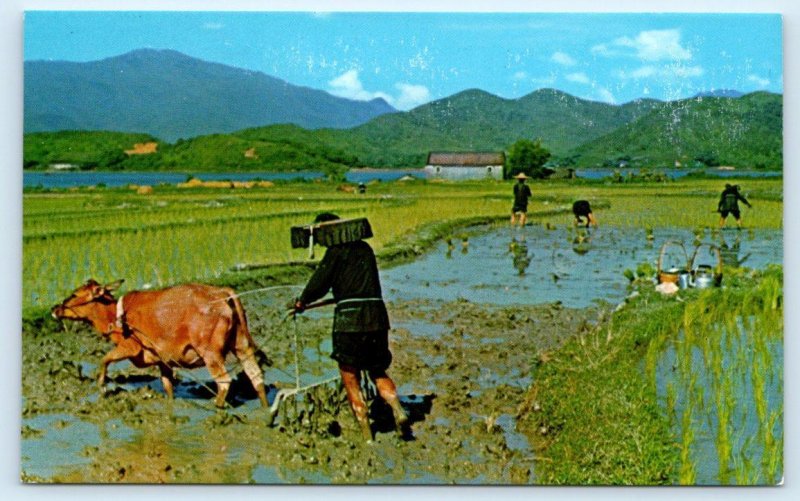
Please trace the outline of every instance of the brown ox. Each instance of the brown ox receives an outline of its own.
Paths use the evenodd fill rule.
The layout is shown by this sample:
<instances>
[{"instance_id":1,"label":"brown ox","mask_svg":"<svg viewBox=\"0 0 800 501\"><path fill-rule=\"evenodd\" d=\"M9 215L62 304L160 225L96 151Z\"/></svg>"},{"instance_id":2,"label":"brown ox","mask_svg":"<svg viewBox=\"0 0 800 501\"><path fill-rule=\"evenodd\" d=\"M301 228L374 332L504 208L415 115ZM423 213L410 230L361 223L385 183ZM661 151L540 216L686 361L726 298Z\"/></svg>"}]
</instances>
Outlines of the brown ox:
<instances>
[{"instance_id":1,"label":"brown ox","mask_svg":"<svg viewBox=\"0 0 800 501\"><path fill-rule=\"evenodd\" d=\"M54 318L86 321L116 345L102 360L98 382L100 386L104 386L108 364L127 359L140 368L158 365L163 385L168 397L173 398L174 368L196 368L205 365L217 384L216 406L223 407L232 380L224 365L226 355L231 352L237 357L257 392L263 406L267 405L262 373L255 357L256 348L248 329L244 310L233 289L199 284L185 284L158 290L129 292L116 300L111 293L121 284L122 280L103 286L92 279L72 293L67 299L52 309Z\"/></svg>"}]
</instances>

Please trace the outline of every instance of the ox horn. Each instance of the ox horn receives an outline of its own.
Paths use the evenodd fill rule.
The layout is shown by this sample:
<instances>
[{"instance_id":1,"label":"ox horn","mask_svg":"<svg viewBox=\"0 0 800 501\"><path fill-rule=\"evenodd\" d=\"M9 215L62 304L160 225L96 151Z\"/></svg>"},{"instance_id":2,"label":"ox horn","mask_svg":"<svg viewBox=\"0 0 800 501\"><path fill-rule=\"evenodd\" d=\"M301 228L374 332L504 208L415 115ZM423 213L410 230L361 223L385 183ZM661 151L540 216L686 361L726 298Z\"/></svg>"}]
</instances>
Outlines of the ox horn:
<instances>
[{"instance_id":1,"label":"ox horn","mask_svg":"<svg viewBox=\"0 0 800 501\"><path fill-rule=\"evenodd\" d=\"M125 280L123 279L119 279L115 281L108 284L104 286L104 290L105 289L110 292L115 290L119 288Z\"/></svg>"}]
</instances>

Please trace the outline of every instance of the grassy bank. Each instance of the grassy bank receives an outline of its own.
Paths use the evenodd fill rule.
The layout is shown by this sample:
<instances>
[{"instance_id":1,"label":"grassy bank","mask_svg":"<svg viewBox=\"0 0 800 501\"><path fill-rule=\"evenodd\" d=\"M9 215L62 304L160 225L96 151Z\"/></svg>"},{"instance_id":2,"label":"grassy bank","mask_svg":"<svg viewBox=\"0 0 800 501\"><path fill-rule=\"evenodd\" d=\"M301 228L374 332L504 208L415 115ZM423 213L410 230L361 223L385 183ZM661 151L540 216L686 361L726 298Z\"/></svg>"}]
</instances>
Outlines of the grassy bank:
<instances>
[{"instance_id":1,"label":"grassy bank","mask_svg":"<svg viewBox=\"0 0 800 501\"><path fill-rule=\"evenodd\" d=\"M687 290L674 297L661 297L649 282L638 285L637 295L609 319L579 335L555 352L538 354L533 384L520 411L522 427L539 449L536 476L540 483L564 485L695 485L700 467L716 462L717 471L701 483L750 485L773 484L782 476L783 409L782 404L782 267L775 267L763 272L740 272L726 278L725 289ZM777 398L770 400L765 393L777 387ZM673 354L664 365L665 353ZM698 442L703 435L707 444Z\"/></svg>"}]
</instances>

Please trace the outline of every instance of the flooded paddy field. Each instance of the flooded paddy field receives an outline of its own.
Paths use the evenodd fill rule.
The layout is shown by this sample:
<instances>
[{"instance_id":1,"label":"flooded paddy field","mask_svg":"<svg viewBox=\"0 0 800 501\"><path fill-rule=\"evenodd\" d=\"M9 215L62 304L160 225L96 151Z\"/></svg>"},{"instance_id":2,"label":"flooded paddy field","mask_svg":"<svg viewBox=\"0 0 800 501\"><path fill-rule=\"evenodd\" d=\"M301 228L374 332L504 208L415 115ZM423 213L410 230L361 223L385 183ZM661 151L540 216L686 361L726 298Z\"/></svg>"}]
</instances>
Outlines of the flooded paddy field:
<instances>
[{"instance_id":1,"label":"flooded paddy field","mask_svg":"<svg viewBox=\"0 0 800 501\"><path fill-rule=\"evenodd\" d=\"M584 233L574 229L531 225L522 230L474 228L441 243L417 261L381 271L393 329L389 336L394 359L390 373L412 418L413 436L398 437L390 428L386 410L375 404L373 411L375 443L363 444L343 395L334 382L321 385L298 401L281 407L276 426L270 426L245 378L236 379L227 410L213 409L213 383L206 370L180 371L175 401L165 398L155 370L137 370L126 364L112 365L107 390L101 394L94 379L99 360L111 347L86 327L40 319L23 327L22 479L33 482L238 483L524 484L537 482L537 450L517 426L527 391L533 381L533 364L571 338L594 328L605 312L629 294L624 270L645 262L655 264L662 241L678 239L691 248L693 230L655 230L652 241L640 229L602 228ZM291 320L283 320L284 306L298 292L295 286L242 295L253 335L272 363L264 367L271 401L279 388L293 387L298 373L302 386L336 377L336 365L329 359L331 311L315 310ZM735 248L741 265L758 267L782 261L782 240L780 231L757 230L706 232L700 238Z\"/></svg>"},{"instance_id":2,"label":"flooded paddy field","mask_svg":"<svg viewBox=\"0 0 800 501\"><path fill-rule=\"evenodd\" d=\"M597 300L617 303L626 297L628 282L623 272L627 269L635 270L642 262L651 265L654 274L662 245L666 242L682 242L691 259L695 242L719 246L724 266L760 268L770 263L781 264L783 259L782 231L758 229L654 229L650 240L645 229L607 227L580 229L567 226L555 227L546 223L529 225L522 229L503 228L471 235L469 231L442 242L431 252L413 263L383 271L382 278L385 296L391 299L467 300L471 302L502 305L517 304L540 304L558 301L566 306L578 308L593 306ZM664 266L685 266L686 256L675 245L665 249ZM717 259L704 245L698 254L697 264L717 264Z\"/></svg>"}]
</instances>

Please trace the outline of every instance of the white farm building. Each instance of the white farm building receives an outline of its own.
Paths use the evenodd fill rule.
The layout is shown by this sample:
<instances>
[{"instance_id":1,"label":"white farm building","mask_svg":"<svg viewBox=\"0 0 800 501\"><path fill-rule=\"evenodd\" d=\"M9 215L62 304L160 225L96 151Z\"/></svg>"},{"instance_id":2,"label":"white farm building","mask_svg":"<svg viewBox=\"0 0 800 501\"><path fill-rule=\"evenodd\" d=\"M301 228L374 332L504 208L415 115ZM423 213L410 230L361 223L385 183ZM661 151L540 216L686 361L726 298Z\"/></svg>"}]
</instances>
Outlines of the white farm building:
<instances>
[{"instance_id":1,"label":"white farm building","mask_svg":"<svg viewBox=\"0 0 800 501\"><path fill-rule=\"evenodd\" d=\"M503 179L503 169L505 162L505 154L501 152L430 152L424 170L426 178L438 178L458 180L469 179L480 179L491 178L499 180Z\"/></svg>"}]
</instances>

